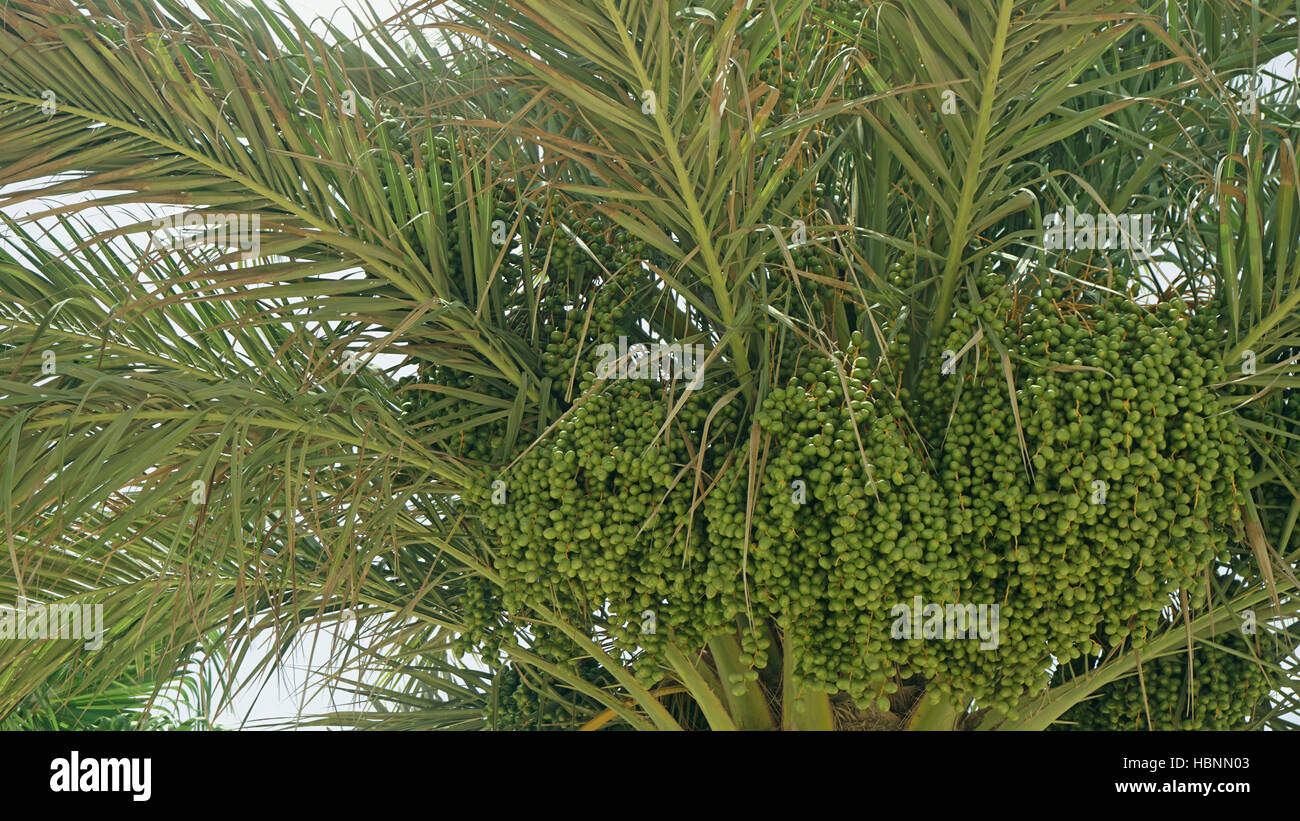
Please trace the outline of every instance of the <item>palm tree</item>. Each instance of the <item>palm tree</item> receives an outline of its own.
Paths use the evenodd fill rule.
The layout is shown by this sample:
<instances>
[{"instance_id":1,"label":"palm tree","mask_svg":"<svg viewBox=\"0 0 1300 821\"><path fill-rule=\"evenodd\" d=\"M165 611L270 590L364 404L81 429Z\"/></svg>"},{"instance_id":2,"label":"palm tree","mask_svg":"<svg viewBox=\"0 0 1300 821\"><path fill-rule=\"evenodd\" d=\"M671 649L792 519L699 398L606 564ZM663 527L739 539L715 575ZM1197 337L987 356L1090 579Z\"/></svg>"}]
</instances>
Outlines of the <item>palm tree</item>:
<instances>
[{"instance_id":1,"label":"palm tree","mask_svg":"<svg viewBox=\"0 0 1300 821\"><path fill-rule=\"evenodd\" d=\"M220 645L215 656L195 660L176 672L155 663L147 655L128 666L116 680L88 680L71 665L57 671L14 706L0 725L5 731L93 731L156 730L198 730L219 729L208 719L208 712L218 701L215 695L216 681L209 673L220 669Z\"/></svg>"},{"instance_id":2,"label":"palm tree","mask_svg":"<svg viewBox=\"0 0 1300 821\"><path fill-rule=\"evenodd\" d=\"M392 20L359 19L360 38L260 1L12 0L0 13L0 202L8 231L0 265L0 490L8 560L0 584L7 599L101 603L108 618L104 648L37 640L0 642L0 717L58 676L102 685L132 671L167 675L216 630L237 660L269 633L279 652L328 625L347 636L330 681L372 702L372 709L317 716L321 725L392 728L1041 728L1069 726L1291 726L1299 480L1293 371L1300 269L1295 238L1297 85L1261 69L1294 47L1295 3L1009 0L954 2L469 0L418 4ZM987 397L1011 422L975 437L1012 461L1010 486L1030 488L1043 437L1030 390L1036 379L1100 379L1092 360L1041 368L1011 340L1029 299L1091 322L1110 294L1192 317L1216 367L1209 417L1240 451L1242 472L1199 461L1207 483L1229 498L1202 527L1224 550L1175 575L1152 577L1151 630L1129 637L1099 630L1060 646L1030 642L989 674L1001 681L1016 662L1040 681L985 699L920 650L915 664L854 655L835 674L823 657L852 644L867 607L828 609L813 595L841 573L829 540L792 558L807 589L779 594L768 524L782 463L779 414L789 377L838 368L843 410L900 420L853 434L874 493L868 450L898 445L900 510L924 490L959 519L968 500L951 489L960 395ZM596 379L597 345L617 340L701 346L704 387ZM1120 249L1044 247L1046 218L1064 210L1157 215L1153 263ZM953 584L1011 596L1011 560L986 545L989 581L960 581L974 554L935 534ZM165 242L158 216L179 210L228 230L214 242ZM582 469L636 495L596 499L566 483L595 441L608 450ZM1217 705L1225 670L1252 679L1232 705ZM806 526L861 503L815 497ZM1195 541L1178 523L1158 548L1182 556ZM574 555L557 547L565 538L632 551ZM1108 614L1113 600L1083 581L1079 595ZM619 457L607 445L624 437L649 447ZM1042 566L1068 576L1076 552Z\"/></svg>"}]
</instances>

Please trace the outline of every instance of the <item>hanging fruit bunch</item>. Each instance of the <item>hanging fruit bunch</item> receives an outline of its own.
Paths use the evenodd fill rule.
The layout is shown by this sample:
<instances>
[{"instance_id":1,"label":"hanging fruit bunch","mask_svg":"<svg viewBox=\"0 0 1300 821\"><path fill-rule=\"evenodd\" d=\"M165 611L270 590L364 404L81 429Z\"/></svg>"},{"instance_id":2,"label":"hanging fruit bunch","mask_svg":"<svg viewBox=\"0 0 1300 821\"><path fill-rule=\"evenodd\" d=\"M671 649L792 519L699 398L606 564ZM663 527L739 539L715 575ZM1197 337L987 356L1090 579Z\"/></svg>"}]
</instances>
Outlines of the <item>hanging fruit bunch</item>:
<instances>
[{"instance_id":1,"label":"hanging fruit bunch","mask_svg":"<svg viewBox=\"0 0 1300 821\"><path fill-rule=\"evenodd\" d=\"M489 729L517 731L530 730L558 730L571 729L578 718L598 711L602 706L589 696L571 693L564 684L532 668L525 668L506 662L495 667L487 702L482 713ZM586 682L598 687L607 687L613 683L610 674L589 658L577 663L575 673Z\"/></svg>"},{"instance_id":2,"label":"hanging fruit bunch","mask_svg":"<svg viewBox=\"0 0 1300 821\"><path fill-rule=\"evenodd\" d=\"M1232 633L1213 637L1223 649L1201 645L1196 648L1189 665L1186 646L1174 654L1142 662L1141 669L1102 688L1096 696L1071 708L1062 718L1059 729L1096 730L1245 730L1254 719L1269 711L1270 679L1246 638ZM1061 668L1056 677L1059 683L1083 672L1078 664Z\"/></svg>"},{"instance_id":3,"label":"hanging fruit bunch","mask_svg":"<svg viewBox=\"0 0 1300 821\"><path fill-rule=\"evenodd\" d=\"M937 451L939 475L951 505L953 547L971 570L962 591L963 600L999 603L1008 625L996 652L974 654L969 647L955 647L975 691L996 690L1006 696L987 703L1009 710L1015 697L1043 686L1052 658L1067 662L1125 640L1140 648L1156 630L1171 593L1184 592L1193 607L1204 606L1205 574L1217 561L1228 561L1249 472L1247 455L1213 388L1225 378L1213 346L1200 336L1181 302L1144 307L1120 296L1095 305L1055 287L1034 296L1016 292L991 277L983 280L984 300L958 309L942 353L932 353L915 393L921 428ZM971 348L967 343L980 331L986 343Z\"/></svg>"},{"instance_id":4,"label":"hanging fruit bunch","mask_svg":"<svg viewBox=\"0 0 1300 821\"><path fill-rule=\"evenodd\" d=\"M597 386L594 373L588 371L581 386L582 397L549 434L500 474L506 497L494 505L487 494L478 500L483 522L500 539L496 568L507 580L502 604L513 612L540 587L567 614L583 623L595 612L605 614L600 627L626 650L649 652L637 673L649 681L655 679L655 655L663 630L670 630L689 645L701 644L719 623L707 613L697 580L706 557L705 524L692 514L693 474L688 468L701 439L715 391L694 393L670 422L664 392L671 388L652 380L614 379ZM734 439L738 427L725 412L711 420L710 436L722 440ZM653 614L654 630L646 628L646 612Z\"/></svg>"},{"instance_id":5,"label":"hanging fruit bunch","mask_svg":"<svg viewBox=\"0 0 1300 821\"><path fill-rule=\"evenodd\" d=\"M961 573L946 539L947 502L916 454L901 406L883 382L873 378L874 364L857 353L864 340L857 334L844 354L805 356L799 374L769 394L755 418L766 437L750 537L745 535L748 464L739 461L724 475L706 503L711 547L706 579L708 595L722 602L724 618L772 616L794 648L797 676L828 692L846 692L860 704L881 702L912 674L936 675L939 645L916 640L898 641L892 635L891 607L919 595L929 601L953 601ZM765 667L765 652L755 647L753 668Z\"/></svg>"}]
</instances>

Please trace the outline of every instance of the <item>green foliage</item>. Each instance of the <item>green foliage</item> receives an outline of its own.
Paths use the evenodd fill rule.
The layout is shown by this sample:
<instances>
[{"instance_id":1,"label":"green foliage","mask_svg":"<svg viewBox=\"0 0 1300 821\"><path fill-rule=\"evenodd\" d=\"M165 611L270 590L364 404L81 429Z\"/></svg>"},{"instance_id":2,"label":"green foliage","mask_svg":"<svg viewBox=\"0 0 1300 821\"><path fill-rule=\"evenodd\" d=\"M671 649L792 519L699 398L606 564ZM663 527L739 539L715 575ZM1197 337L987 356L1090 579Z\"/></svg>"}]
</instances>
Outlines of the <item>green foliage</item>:
<instances>
[{"instance_id":1,"label":"green foliage","mask_svg":"<svg viewBox=\"0 0 1300 821\"><path fill-rule=\"evenodd\" d=\"M212 687L201 666L191 665L176 676L163 681L153 678L146 663L132 664L117 680L92 690L97 683L70 667L63 668L22 700L0 722L0 731L180 731L221 729L210 725L205 711L211 707Z\"/></svg>"},{"instance_id":2,"label":"green foliage","mask_svg":"<svg viewBox=\"0 0 1300 821\"><path fill-rule=\"evenodd\" d=\"M164 678L214 629L241 655L270 632L278 644L253 677L270 673L293 640L362 612L337 675L373 709L320 716L319 723L399 728L625 728L829 726L856 708L862 726L1144 726L1289 727L1295 670L1277 664L1296 643L1277 623L1295 614L1300 478L1294 368L1300 304L1294 83L1273 82L1247 114L1239 97L1261 62L1295 47L1295 3L1074 1L1008 0L985 4L767 0L761 4L470 0L424 8L353 38L259 1L13 0L0 8L0 208L30 213L0 248L0 494L9 549L0 595L103 602L109 622L105 652L81 653L69 642L0 642L0 715L34 717L64 675L99 691L128 673ZM1154 215L1158 269L1117 248L1042 248L1044 215L1067 209ZM260 254L208 247L161 250L141 236L162 207L260 217ZM918 596L933 604L999 604L1001 643L893 638L893 607ZM701 344L709 361L703 385L602 376L602 349L634 344ZM1265 637L1243 644L1222 638L1244 607L1259 611ZM1205 660L1180 680L1178 646ZM1221 682L1249 678L1236 699ZM136 671L136 647L158 648ZM1139 715L1131 687L1148 684Z\"/></svg>"}]
</instances>

